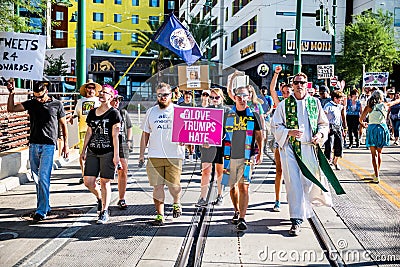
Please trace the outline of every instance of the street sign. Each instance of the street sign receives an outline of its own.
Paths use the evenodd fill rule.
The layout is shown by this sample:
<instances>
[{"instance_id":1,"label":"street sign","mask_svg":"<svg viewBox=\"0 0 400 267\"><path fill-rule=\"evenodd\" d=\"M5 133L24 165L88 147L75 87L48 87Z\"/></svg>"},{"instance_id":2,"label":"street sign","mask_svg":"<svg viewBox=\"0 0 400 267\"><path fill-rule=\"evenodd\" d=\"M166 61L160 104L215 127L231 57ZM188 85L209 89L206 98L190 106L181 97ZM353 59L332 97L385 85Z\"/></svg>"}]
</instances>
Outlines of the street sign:
<instances>
[{"instance_id":1,"label":"street sign","mask_svg":"<svg viewBox=\"0 0 400 267\"><path fill-rule=\"evenodd\" d=\"M338 77L336 76L330 79L330 84L332 87L336 87L336 86L338 83Z\"/></svg>"},{"instance_id":2,"label":"street sign","mask_svg":"<svg viewBox=\"0 0 400 267\"><path fill-rule=\"evenodd\" d=\"M334 65L330 64L332 65L317 65L317 75L318 79L330 79L335 77L334 72Z\"/></svg>"}]
</instances>

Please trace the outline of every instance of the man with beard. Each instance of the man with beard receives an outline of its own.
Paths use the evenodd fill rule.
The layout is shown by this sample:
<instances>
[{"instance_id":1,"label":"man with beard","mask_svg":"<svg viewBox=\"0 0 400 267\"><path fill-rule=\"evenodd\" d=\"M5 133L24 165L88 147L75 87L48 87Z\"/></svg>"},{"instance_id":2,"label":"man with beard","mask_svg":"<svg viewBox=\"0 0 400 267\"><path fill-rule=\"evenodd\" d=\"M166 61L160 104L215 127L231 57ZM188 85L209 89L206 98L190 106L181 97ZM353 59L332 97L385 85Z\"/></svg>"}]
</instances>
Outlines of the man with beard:
<instances>
[{"instance_id":1,"label":"man with beard","mask_svg":"<svg viewBox=\"0 0 400 267\"><path fill-rule=\"evenodd\" d=\"M164 225L164 202L165 196L164 187L166 184L173 199L173 218L181 217L182 211L180 200L181 188L180 181L180 177L182 170L182 163L184 156L184 146L172 142L172 129L174 109L174 105L171 100L172 92L169 84L161 83L157 86L156 92L158 105L151 107L147 112L141 128L143 130L140 145L139 163L142 164L144 161L144 151L148 145L148 162L146 168L150 185L153 186L153 199L157 214L153 225Z\"/></svg>"}]
</instances>

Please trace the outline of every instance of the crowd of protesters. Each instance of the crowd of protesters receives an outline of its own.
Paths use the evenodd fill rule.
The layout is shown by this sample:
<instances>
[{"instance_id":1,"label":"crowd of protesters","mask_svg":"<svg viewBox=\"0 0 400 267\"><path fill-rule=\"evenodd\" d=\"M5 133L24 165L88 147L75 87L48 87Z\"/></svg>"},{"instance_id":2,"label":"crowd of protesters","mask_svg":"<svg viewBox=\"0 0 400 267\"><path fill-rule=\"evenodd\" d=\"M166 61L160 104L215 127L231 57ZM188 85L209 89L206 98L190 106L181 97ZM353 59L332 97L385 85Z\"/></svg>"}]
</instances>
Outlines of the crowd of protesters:
<instances>
[{"instance_id":1,"label":"crowd of protesters","mask_svg":"<svg viewBox=\"0 0 400 267\"><path fill-rule=\"evenodd\" d=\"M196 206L200 208L210 205L221 205L224 200L224 188L228 186L233 209L232 223L236 225L237 231L245 231L248 227L245 218L249 201L249 188L254 165L262 163L263 155L272 152L276 165L274 211L281 211L281 186L284 179L289 207L291 225L289 235L299 235L302 222L311 216L311 204L331 206L332 200L327 181L336 181L335 192L344 193L332 169L340 171L339 161L343 154L343 149L356 149L363 145L364 128L366 129L364 145L370 150L374 172L371 182L380 183L381 150L392 141L395 146L399 144L400 117L400 93L393 88L383 91L376 88L351 89L347 91L342 88L332 90L324 85L308 86L308 76L303 73L296 74L289 82L277 84L283 67L276 66L268 89L265 85L259 89L249 84L234 87L234 79L243 74L237 70L227 77L227 93L219 88L205 88L201 89L200 101L196 101L194 90L182 90L161 82L156 88L157 103L147 110L141 129L139 164L145 163L145 152L148 148L146 169L149 183L153 188L153 197L156 213L154 225L164 225L165 184L173 199L173 218L180 217L182 213L180 177L185 159L191 164L200 158L201 170L200 194ZM119 107L123 97L110 85L97 83L89 79L80 89L82 98L78 100L71 124L77 116L79 124L79 142L82 176L80 180L97 199L98 224L108 223L109 217L108 210L111 198L111 180L118 174L119 209L127 209L125 198L127 184L129 151L133 149L132 124L127 111ZM184 107L194 107L223 110L223 146L211 146L207 143L196 145L171 142L174 108L178 105ZM33 170L38 192L38 208L32 219L39 221L45 219L50 209L49 200L50 170L38 174L37 157L44 157L33 153L37 144L54 151L54 138L44 141L43 132L33 128L31 135L31 166L36 166ZM13 103L13 83L8 84L9 93L8 111L46 110L49 105L59 106L58 102L47 95L46 86L40 84L34 92L34 99L17 105ZM45 122L31 115L31 122L37 120L52 127L57 119L62 125L66 136L65 115L61 110L51 115L51 120ZM213 165L214 163L217 185L217 197L212 203L207 200ZM232 107L225 105L227 96L234 102ZM52 153L48 154L48 161L52 161ZM66 149L62 154L69 155ZM52 128L51 133L57 132Z\"/></svg>"}]
</instances>

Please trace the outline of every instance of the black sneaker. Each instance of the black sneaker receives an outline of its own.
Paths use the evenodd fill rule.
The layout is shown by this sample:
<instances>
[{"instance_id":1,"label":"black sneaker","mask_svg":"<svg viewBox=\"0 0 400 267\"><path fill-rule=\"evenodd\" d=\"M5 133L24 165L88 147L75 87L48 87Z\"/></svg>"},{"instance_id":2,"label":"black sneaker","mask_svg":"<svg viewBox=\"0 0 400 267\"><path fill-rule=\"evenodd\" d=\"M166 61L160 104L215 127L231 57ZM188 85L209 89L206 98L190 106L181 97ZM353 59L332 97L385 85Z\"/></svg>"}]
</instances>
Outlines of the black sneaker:
<instances>
[{"instance_id":1,"label":"black sneaker","mask_svg":"<svg viewBox=\"0 0 400 267\"><path fill-rule=\"evenodd\" d=\"M109 218L108 212L109 211L105 210L101 212L97 221L97 224L106 224L108 222Z\"/></svg>"},{"instance_id":2,"label":"black sneaker","mask_svg":"<svg viewBox=\"0 0 400 267\"><path fill-rule=\"evenodd\" d=\"M84 183L84 179L82 176L79 180L78 184L83 184Z\"/></svg>"},{"instance_id":3,"label":"black sneaker","mask_svg":"<svg viewBox=\"0 0 400 267\"><path fill-rule=\"evenodd\" d=\"M245 218L239 218L238 221L238 223L236 227L238 231L243 231L247 230L247 225L244 219Z\"/></svg>"},{"instance_id":4,"label":"black sneaker","mask_svg":"<svg viewBox=\"0 0 400 267\"><path fill-rule=\"evenodd\" d=\"M46 218L42 215L37 213L35 213L32 218L34 222L37 222L42 221Z\"/></svg>"},{"instance_id":5,"label":"black sneaker","mask_svg":"<svg viewBox=\"0 0 400 267\"><path fill-rule=\"evenodd\" d=\"M101 212L102 208L102 200L100 199L98 199L97 204L97 211L100 212Z\"/></svg>"},{"instance_id":6,"label":"black sneaker","mask_svg":"<svg viewBox=\"0 0 400 267\"><path fill-rule=\"evenodd\" d=\"M289 235L294 236L298 236L301 231L300 225L298 224L294 225L292 225L289 231Z\"/></svg>"},{"instance_id":7,"label":"black sneaker","mask_svg":"<svg viewBox=\"0 0 400 267\"><path fill-rule=\"evenodd\" d=\"M123 199L122 199L118 201L118 205L121 210L126 210L128 207L125 200Z\"/></svg>"},{"instance_id":8,"label":"black sneaker","mask_svg":"<svg viewBox=\"0 0 400 267\"><path fill-rule=\"evenodd\" d=\"M237 223L238 225L239 216L239 212L235 212L233 218L231 219L231 223L236 225Z\"/></svg>"}]
</instances>

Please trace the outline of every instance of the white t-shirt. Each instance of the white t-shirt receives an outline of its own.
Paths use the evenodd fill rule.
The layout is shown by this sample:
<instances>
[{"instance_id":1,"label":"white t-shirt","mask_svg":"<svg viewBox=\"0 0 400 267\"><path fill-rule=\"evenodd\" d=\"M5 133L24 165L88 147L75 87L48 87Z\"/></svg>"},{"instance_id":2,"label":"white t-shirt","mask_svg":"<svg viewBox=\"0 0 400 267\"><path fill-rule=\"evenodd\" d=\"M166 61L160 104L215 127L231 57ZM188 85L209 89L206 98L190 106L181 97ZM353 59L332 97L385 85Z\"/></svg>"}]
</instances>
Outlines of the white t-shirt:
<instances>
[{"instance_id":1,"label":"white t-shirt","mask_svg":"<svg viewBox=\"0 0 400 267\"><path fill-rule=\"evenodd\" d=\"M92 109L100 106L100 102L98 97L91 97L89 98L83 97L77 101L76 107L74 113L74 115L78 116L79 124L79 132L86 132L87 128L86 118L90 110Z\"/></svg>"},{"instance_id":2,"label":"white t-shirt","mask_svg":"<svg viewBox=\"0 0 400 267\"><path fill-rule=\"evenodd\" d=\"M153 158L184 158L185 152L185 147L171 141L172 139L172 130L174 110L175 105L171 104L166 108L162 109L157 105L150 108L146 113L146 117L141 126L141 129L145 132L150 133L148 145L148 157Z\"/></svg>"}]
</instances>

